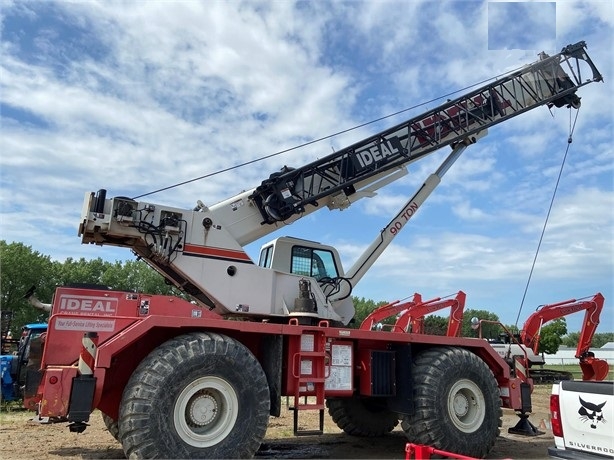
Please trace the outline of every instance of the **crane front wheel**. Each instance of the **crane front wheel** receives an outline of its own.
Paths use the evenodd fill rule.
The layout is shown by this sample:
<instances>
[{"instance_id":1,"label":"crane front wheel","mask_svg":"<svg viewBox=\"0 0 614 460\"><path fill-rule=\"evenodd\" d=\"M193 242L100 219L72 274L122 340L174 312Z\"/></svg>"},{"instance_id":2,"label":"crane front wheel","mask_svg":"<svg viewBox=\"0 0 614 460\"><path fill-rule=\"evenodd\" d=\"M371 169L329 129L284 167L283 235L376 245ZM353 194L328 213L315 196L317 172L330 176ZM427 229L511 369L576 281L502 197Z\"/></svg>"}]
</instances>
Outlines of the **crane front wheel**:
<instances>
[{"instance_id":1,"label":"crane front wheel","mask_svg":"<svg viewBox=\"0 0 614 460\"><path fill-rule=\"evenodd\" d=\"M217 333L199 332L176 337L163 344L148 355L135 370L124 390L120 407L119 430L123 448L127 458L250 458L258 449L266 432L270 408L270 394L265 373L251 351L238 341Z\"/></svg>"}]
</instances>

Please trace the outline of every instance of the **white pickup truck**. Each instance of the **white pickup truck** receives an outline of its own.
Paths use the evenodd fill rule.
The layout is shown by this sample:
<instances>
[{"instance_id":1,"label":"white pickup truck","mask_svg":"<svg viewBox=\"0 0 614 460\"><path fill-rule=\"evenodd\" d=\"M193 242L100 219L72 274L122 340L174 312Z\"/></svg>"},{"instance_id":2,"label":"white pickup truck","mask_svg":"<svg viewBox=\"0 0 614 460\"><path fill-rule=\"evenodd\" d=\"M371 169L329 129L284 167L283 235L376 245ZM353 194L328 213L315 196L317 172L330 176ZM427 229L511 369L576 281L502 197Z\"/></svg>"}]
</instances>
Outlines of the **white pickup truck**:
<instances>
[{"instance_id":1,"label":"white pickup truck","mask_svg":"<svg viewBox=\"0 0 614 460\"><path fill-rule=\"evenodd\" d=\"M614 381L561 381L553 385L550 400L550 408L551 424L555 442L555 446L548 448L549 457L567 459L599 459L614 458Z\"/></svg>"}]
</instances>

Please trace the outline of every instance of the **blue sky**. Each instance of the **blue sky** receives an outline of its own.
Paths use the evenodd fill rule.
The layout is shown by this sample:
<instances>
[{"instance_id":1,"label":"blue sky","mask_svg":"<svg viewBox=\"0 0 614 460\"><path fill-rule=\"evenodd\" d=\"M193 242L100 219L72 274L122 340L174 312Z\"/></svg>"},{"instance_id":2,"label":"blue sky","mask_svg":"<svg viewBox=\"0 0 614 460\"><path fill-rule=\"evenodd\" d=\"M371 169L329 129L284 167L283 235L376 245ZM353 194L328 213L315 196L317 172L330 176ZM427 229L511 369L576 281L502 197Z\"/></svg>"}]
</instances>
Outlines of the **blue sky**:
<instances>
[{"instance_id":1,"label":"blue sky","mask_svg":"<svg viewBox=\"0 0 614 460\"><path fill-rule=\"evenodd\" d=\"M77 232L84 193L106 187L109 196L136 196L271 154L416 105L537 60L540 50L553 55L565 45L583 40L606 81L581 88L582 106L556 197L520 317L520 323L541 304L603 293L607 301L599 331L613 331L614 293L614 178L612 81L613 5L611 1L519 2L446 1L222 2L14 2L3 0L1 12L0 239L21 242L55 259L100 257L110 261L132 259L129 249L81 245ZM425 299L466 291L467 307L494 311L507 324L515 323L566 147L570 121L569 110L540 108L492 128L487 137L468 149L440 186L355 289L353 295L378 301L402 299L419 291ZM337 246L347 269L393 215L441 161L445 152L438 152L411 165L409 175L344 211L318 211L246 249L255 260L264 241L282 235L292 235ZM256 185L284 165L300 166L437 105L433 103L403 114L273 158L147 197L149 201L191 209L198 199L210 205ZM582 314L567 317L570 330L578 330Z\"/></svg>"}]
</instances>

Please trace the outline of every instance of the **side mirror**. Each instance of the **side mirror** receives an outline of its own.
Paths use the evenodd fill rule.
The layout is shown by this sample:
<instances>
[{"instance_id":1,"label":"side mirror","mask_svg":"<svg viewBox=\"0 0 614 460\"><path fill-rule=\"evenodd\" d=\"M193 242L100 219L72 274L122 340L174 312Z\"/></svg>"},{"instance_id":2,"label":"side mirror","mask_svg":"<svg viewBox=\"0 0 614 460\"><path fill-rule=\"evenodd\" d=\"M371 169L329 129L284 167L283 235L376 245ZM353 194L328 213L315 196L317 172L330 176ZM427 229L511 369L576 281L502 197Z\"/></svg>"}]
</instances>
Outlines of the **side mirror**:
<instances>
[{"instance_id":1,"label":"side mirror","mask_svg":"<svg viewBox=\"0 0 614 460\"><path fill-rule=\"evenodd\" d=\"M471 327L473 330L477 330L480 326L480 322L478 318L476 317L472 317L470 323L471 321Z\"/></svg>"}]
</instances>

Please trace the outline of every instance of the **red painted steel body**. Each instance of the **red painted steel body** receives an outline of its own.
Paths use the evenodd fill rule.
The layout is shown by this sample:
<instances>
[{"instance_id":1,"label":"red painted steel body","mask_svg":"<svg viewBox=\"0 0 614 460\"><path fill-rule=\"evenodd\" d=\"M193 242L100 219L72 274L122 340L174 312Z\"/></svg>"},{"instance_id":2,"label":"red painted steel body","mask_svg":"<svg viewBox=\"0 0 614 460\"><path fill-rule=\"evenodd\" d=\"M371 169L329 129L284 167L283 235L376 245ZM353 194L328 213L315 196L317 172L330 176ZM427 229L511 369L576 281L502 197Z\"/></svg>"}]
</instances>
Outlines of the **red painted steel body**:
<instances>
[{"instance_id":1,"label":"red painted steel body","mask_svg":"<svg viewBox=\"0 0 614 460\"><path fill-rule=\"evenodd\" d=\"M410 443L407 443L405 448L406 454L406 460L426 460L431 459L433 455L437 455L436 459L441 457L462 460L477 460L476 458L462 455L434 448L430 446Z\"/></svg>"},{"instance_id":2,"label":"red painted steel body","mask_svg":"<svg viewBox=\"0 0 614 460\"><path fill-rule=\"evenodd\" d=\"M96 384L93 406L113 417L117 416L119 404L124 386L139 362L150 352L165 341L183 333L201 330L215 331L240 340L258 357L262 356L262 341L265 336L279 335L289 342L296 341L285 354L283 395L293 395L304 376L298 375L300 338L308 334L316 334L326 347L326 360L302 353L302 359L311 358L313 378L321 379L329 374L331 368L330 351L333 346L348 346L353 354L352 379L366 380L370 378L368 366L355 361L366 350L387 350L391 345L412 344L417 348L438 345L447 345L463 347L480 356L492 370L501 389L502 406L515 409L521 407L520 392L520 379L511 376L509 367L484 340L476 339L376 331L330 327L326 321L317 326L303 326L292 320L287 324L264 322L233 321L176 297L113 291L98 291L70 288L58 288L53 305L42 364L45 374L40 384L41 416L65 416L69 401L71 379L77 375L77 366L81 350L81 338L85 332L96 332L99 338L94 373ZM325 396L345 394L344 390L324 389ZM301 395L312 393L301 390Z\"/></svg>"},{"instance_id":3,"label":"red painted steel body","mask_svg":"<svg viewBox=\"0 0 614 460\"><path fill-rule=\"evenodd\" d=\"M445 451L431 447L431 446L408 443L406 445L406 460L427 460L432 458L431 455L437 455L437 459L442 457L462 460L477 460L476 458Z\"/></svg>"}]
</instances>

